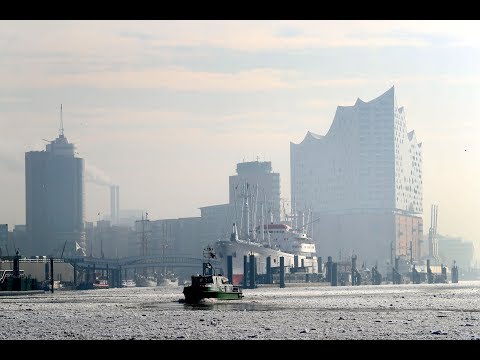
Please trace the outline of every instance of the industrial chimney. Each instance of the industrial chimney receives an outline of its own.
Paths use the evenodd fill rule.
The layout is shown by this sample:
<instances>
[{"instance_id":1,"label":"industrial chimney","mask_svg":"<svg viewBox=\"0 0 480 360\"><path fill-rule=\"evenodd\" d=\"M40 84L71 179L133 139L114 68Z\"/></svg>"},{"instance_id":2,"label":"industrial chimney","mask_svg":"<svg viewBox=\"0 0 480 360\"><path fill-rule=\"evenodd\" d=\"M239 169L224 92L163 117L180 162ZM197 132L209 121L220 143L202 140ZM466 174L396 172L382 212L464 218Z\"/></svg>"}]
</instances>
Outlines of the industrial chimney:
<instances>
[{"instance_id":1,"label":"industrial chimney","mask_svg":"<svg viewBox=\"0 0 480 360\"><path fill-rule=\"evenodd\" d=\"M110 199L111 205L110 203L111 211L111 224L116 226L119 222L119 186L115 185L111 185L113 186L110 186Z\"/></svg>"}]
</instances>

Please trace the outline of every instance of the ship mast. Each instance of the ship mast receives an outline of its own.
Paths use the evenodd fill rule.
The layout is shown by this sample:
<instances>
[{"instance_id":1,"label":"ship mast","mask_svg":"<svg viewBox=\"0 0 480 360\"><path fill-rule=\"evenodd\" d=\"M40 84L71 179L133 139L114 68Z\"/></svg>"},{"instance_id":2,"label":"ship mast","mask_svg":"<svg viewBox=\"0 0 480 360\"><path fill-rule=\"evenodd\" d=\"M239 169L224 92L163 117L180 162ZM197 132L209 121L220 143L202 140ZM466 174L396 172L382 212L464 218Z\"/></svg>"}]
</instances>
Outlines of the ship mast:
<instances>
[{"instance_id":1,"label":"ship mast","mask_svg":"<svg viewBox=\"0 0 480 360\"><path fill-rule=\"evenodd\" d=\"M245 232L247 237L249 241L251 240L250 233L250 215L249 196L249 183L246 183L246 204L245 202L246 210L246 217Z\"/></svg>"},{"instance_id":2,"label":"ship mast","mask_svg":"<svg viewBox=\"0 0 480 360\"><path fill-rule=\"evenodd\" d=\"M148 222L148 212L145 213L145 219L142 211L142 217L141 222L142 226L141 233L141 243L140 241L141 247L141 254L142 256L146 256L147 254L147 246L148 240L146 235L145 226L145 222Z\"/></svg>"},{"instance_id":3,"label":"ship mast","mask_svg":"<svg viewBox=\"0 0 480 360\"><path fill-rule=\"evenodd\" d=\"M249 221L250 213L249 209L248 194L249 185L246 181L243 186L243 191L242 195L243 197L242 218L242 225L241 223L242 232L246 235L244 235L248 241L250 241L249 226L250 228Z\"/></svg>"},{"instance_id":4,"label":"ship mast","mask_svg":"<svg viewBox=\"0 0 480 360\"><path fill-rule=\"evenodd\" d=\"M168 240L168 235L169 237L167 225L168 224L164 224L164 226L162 226L163 230L163 243L161 244L162 250L162 258L165 259L165 250L168 246L169 241ZM166 276L167 274L167 267L165 264L163 270L163 275ZM163 260L164 262L166 261L164 260Z\"/></svg>"},{"instance_id":5,"label":"ship mast","mask_svg":"<svg viewBox=\"0 0 480 360\"><path fill-rule=\"evenodd\" d=\"M431 225L429 231L429 239L428 237L429 243L429 257L435 260L436 261L438 261L438 246L437 231L438 209L438 205L431 205Z\"/></svg>"},{"instance_id":6,"label":"ship mast","mask_svg":"<svg viewBox=\"0 0 480 360\"><path fill-rule=\"evenodd\" d=\"M261 203L261 241L263 245L265 242L265 229L264 208L264 203Z\"/></svg>"},{"instance_id":7,"label":"ship mast","mask_svg":"<svg viewBox=\"0 0 480 360\"><path fill-rule=\"evenodd\" d=\"M257 222L258 202L258 184L256 184L255 187L255 193L253 196L252 202L253 202L252 225L252 232L251 230L252 236L254 241L259 241L257 240L256 231Z\"/></svg>"},{"instance_id":8,"label":"ship mast","mask_svg":"<svg viewBox=\"0 0 480 360\"><path fill-rule=\"evenodd\" d=\"M146 256L147 254L147 245L148 241L145 230L145 222L148 222L148 212L145 212L145 219L142 211L142 221L141 219L142 227L142 233L141 242L142 256ZM147 268L144 268L143 274L145 278L146 276L147 278Z\"/></svg>"},{"instance_id":9,"label":"ship mast","mask_svg":"<svg viewBox=\"0 0 480 360\"><path fill-rule=\"evenodd\" d=\"M267 233L267 242L269 247L271 247L271 241L269 228L269 224L267 223L266 229ZM266 206L266 194L264 191L264 203ZM263 221L262 220L263 224L262 226L265 227L265 222ZM274 220L270 219L270 223L273 223L273 221ZM270 212L270 215L272 215L272 212Z\"/></svg>"}]
</instances>

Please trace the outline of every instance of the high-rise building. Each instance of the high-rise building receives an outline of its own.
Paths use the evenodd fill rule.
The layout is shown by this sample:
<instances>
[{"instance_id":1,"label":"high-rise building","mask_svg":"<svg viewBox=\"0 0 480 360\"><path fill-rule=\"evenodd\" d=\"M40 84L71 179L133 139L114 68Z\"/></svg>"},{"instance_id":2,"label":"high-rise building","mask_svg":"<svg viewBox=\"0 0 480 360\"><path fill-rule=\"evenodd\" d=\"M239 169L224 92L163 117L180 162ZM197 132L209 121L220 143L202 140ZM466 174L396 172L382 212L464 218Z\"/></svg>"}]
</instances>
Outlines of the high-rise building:
<instances>
[{"instance_id":1,"label":"high-rise building","mask_svg":"<svg viewBox=\"0 0 480 360\"><path fill-rule=\"evenodd\" d=\"M229 202L233 205L246 205L241 203L246 199L252 201L248 205L253 209L252 198L258 207L263 204L266 220L269 221L280 222L280 213L281 201L280 196L281 192L280 185L280 173L273 172L271 162L267 161L262 162L258 161L237 163L236 169L237 175L229 176Z\"/></svg>"},{"instance_id":2,"label":"high-rise building","mask_svg":"<svg viewBox=\"0 0 480 360\"><path fill-rule=\"evenodd\" d=\"M330 129L324 137L308 131L302 143L290 143L291 167L291 197L296 209L313 211L313 237L317 244L317 253L347 258L356 253L361 261L369 261L371 266L377 263L391 263L395 257L402 256L408 259L417 260L422 257L423 222L421 216L422 210L422 146L417 141L414 131L407 131L404 108L397 106L394 86L380 96L368 102L358 99L353 106L338 106Z\"/></svg>"},{"instance_id":3,"label":"high-rise building","mask_svg":"<svg viewBox=\"0 0 480 360\"><path fill-rule=\"evenodd\" d=\"M82 254L85 250L84 197L84 160L75 156L75 145L68 142L64 135L63 122L62 116L59 136L47 144L45 151L31 151L25 153L26 205L26 223L30 246L29 255L68 256Z\"/></svg>"}]
</instances>

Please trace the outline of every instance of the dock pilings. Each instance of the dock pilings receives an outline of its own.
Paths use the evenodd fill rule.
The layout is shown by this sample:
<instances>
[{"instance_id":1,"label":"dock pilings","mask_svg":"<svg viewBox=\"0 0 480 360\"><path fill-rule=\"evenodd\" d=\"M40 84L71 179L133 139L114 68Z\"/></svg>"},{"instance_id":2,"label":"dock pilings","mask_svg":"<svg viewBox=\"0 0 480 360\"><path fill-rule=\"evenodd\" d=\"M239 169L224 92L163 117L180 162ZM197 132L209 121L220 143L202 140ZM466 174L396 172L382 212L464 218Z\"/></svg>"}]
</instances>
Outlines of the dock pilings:
<instances>
[{"instance_id":1,"label":"dock pilings","mask_svg":"<svg viewBox=\"0 0 480 360\"><path fill-rule=\"evenodd\" d=\"M227 258L227 276L230 283L233 283L233 259L232 255L229 255Z\"/></svg>"},{"instance_id":2,"label":"dock pilings","mask_svg":"<svg viewBox=\"0 0 480 360\"><path fill-rule=\"evenodd\" d=\"M251 254L250 257L249 266L250 270L249 272L250 288L253 289L256 287L255 280L255 258L254 254Z\"/></svg>"},{"instance_id":3,"label":"dock pilings","mask_svg":"<svg viewBox=\"0 0 480 360\"><path fill-rule=\"evenodd\" d=\"M244 255L244 263L243 270L244 268L243 275L243 288L247 288L247 284L248 270L248 260L247 255Z\"/></svg>"},{"instance_id":4,"label":"dock pilings","mask_svg":"<svg viewBox=\"0 0 480 360\"><path fill-rule=\"evenodd\" d=\"M266 259L266 274L267 278L266 280L267 284L272 284L273 282L273 278L271 266L271 256L268 256Z\"/></svg>"},{"instance_id":5,"label":"dock pilings","mask_svg":"<svg viewBox=\"0 0 480 360\"><path fill-rule=\"evenodd\" d=\"M451 270L451 282L454 283L458 283L458 267L455 262L454 263Z\"/></svg>"},{"instance_id":6,"label":"dock pilings","mask_svg":"<svg viewBox=\"0 0 480 360\"><path fill-rule=\"evenodd\" d=\"M280 267L279 272L280 270L279 287L281 288L285 288L285 272L284 261L284 257L282 256L278 259L280 259Z\"/></svg>"},{"instance_id":7,"label":"dock pilings","mask_svg":"<svg viewBox=\"0 0 480 360\"><path fill-rule=\"evenodd\" d=\"M55 292L54 291L54 260L52 256L50 259L50 275L51 289L51 293Z\"/></svg>"}]
</instances>

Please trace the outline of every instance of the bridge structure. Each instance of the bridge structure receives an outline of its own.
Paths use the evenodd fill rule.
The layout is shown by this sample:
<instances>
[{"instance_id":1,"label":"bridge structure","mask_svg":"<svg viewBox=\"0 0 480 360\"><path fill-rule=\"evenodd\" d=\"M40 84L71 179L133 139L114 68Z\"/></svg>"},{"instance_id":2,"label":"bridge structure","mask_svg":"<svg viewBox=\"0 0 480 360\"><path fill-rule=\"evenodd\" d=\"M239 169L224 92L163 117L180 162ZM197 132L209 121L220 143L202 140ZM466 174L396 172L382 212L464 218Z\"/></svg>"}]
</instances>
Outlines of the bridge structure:
<instances>
[{"instance_id":1,"label":"bridge structure","mask_svg":"<svg viewBox=\"0 0 480 360\"><path fill-rule=\"evenodd\" d=\"M127 272L132 271L160 268L173 268L177 269L182 268L192 269L192 272L197 272L201 273L203 264L206 259L179 255L148 255L146 256L134 256L119 258L104 258L84 257L64 258L64 261L72 264L74 268L74 283L77 283L77 277L89 280L97 271L105 273L113 287L120 287L122 280L122 273L126 276ZM215 269L220 270L220 261L211 258L209 261Z\"/></svg>"},{"instance_id":2,"label":"bridge structure","mask_svg":"<svg viewBox=\"0 0 480 360\"><path fill-rule=\"evenodd\" d=\"M63 260L77 266L77 268L85 268L95 266L96 269L103 270L129 269L136 268L160 267L191 268L197 268L202 269L202 265L205 259L192 257L180 256L151 255L147 256L135 256L120 258L102 258L86 257L66 258ZM219 266L221 263L217 260L208 260L215 266Z\"/></svg>"}]
</instances>

